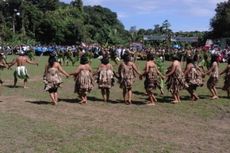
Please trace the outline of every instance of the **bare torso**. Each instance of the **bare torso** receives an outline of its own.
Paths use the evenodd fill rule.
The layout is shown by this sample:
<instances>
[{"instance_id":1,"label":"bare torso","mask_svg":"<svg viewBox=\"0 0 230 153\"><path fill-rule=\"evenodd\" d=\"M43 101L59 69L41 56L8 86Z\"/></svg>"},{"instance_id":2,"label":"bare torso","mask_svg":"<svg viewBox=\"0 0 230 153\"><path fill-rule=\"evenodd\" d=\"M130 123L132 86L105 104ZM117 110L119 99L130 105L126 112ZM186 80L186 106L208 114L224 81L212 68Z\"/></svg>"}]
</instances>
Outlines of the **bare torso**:
<instances>
[{"instance_id":1,"label":"bare torso","mask_svg":"<svg viewBox=\"0 0 230 153\"><path fill-rule=\"evenodd\" d=\"M83 64L85 65L80 65L75 72L76 73L78 74L81 70L87 70L91 72L92 70L89 64Z\"/></svg>"},{"instance_id":2,"label":"bare torso","mask_svg":"<svg viewBox=\"0 0 230 153\"><path fill-rule=\"evenodd\" d=\"M16 58L16 62L17 66L26 66L24 65L28 62L28 58L25 56L20 56Z\"/></svg>"},{"instance_id":3,"label":"bare torso","mask_svg":"<svg viewBox=\"0 0 230 153\"><path fill-rule=\"evenodd\" d=\"M99 69L111 69L112 70L113 69L111 64L108 64L104 65L106 64L101 64L99 67Z\"/></svg>"},{"instance_id":4,"label":"bare torso","mask_svg":"<svg viewBox=\"0 0 230 153\"><path fill-rule=\"evenodd\" d=\"M211 73L212 76L214 77L218 77L218 75L219 71L217 62L213 62L212 67L213 67Z\"/></svg>"},{"instance_id":5,"label":"bare torso","mask_svg":"<svg viewBox=\"0 0 230 153\"><path fill-rule=\"evenodd\" d=\"M150 68L155 68L156 66L154 62L152 61L148 61L146 64L145 70L147 74L147 72L148 72Z\"/></svg>"}]
</instances>

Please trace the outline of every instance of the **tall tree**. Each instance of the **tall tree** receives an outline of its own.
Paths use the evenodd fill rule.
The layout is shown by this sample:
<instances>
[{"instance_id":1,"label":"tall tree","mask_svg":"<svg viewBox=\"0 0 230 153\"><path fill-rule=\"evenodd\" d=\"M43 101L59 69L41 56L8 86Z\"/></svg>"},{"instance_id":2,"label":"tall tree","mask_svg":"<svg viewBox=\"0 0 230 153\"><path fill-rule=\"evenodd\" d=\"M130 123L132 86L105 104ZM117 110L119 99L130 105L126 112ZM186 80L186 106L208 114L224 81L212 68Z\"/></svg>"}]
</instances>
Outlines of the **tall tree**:
<instances>
[{"instance_id":1,"label":"tall tree","mask_svg":"<svg viewBox=\"0 0 230 153\"><path fill-rule=\"evenodd\" d=\"M226 37L230 37L230 0L227 0L229 1L219 3L217 4L217 8L215 10L216 14L215 15L211 20L210 24L212 29L213 35L213 37L217 38Z\"/></svg>"},{"instance_id":2,"label":"tall tree","mask_svg":"<svg viewBox=\"0 0 230 153\"><path fill-rule=\"evenodd\" d=\"M83 1L81 0L73 0L72 2L71 0L71 5L77 8L82 12L83 10Z\"/></svg>"},{"instance_id":3,"label":"tall tree","mask_svg":"<svg viewBox=\"0 0 230 153\"><path fill-rule=\"evenodd\" d=\"M53 11L57 9L58 7L59 0L39 0L37 4L38 8L44 12L51 11Z\"/></svg>"}]
</instances>

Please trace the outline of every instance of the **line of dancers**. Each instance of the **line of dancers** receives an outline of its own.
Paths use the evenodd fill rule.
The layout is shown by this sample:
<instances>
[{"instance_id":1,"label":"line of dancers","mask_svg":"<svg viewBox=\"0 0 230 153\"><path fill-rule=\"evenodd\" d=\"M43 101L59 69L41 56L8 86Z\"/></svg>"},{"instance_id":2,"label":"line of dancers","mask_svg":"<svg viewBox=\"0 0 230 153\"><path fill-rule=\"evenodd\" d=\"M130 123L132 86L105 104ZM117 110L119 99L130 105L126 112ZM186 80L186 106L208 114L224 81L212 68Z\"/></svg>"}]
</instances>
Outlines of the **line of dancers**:
<instances>
[{"instance_id":1,"label":"line of dancers","mask_svg":"<svg viewBox=\"0 0 230 153\"><path fill-rule=\"evenodd\" d=\"M106 102L110 100L110 90L115 82L115 78L117 78L120 85L120 87L123 91L123 100L125 104L132 104L132 87L138 75L141 81L145 77L144 85L149 101L146 105L155 105L157 101L153 91L158 87L162 92L162 87L160 84L160 80L166 80L165 83L168 89L171 93L173 98L172 103L175 104L181 102L180 97L180 91L184 89L188 91L191 96L191 100L195 101L199 99L198 95L195 92L196 88L204 85L204 79L205 75L209 75L207 86L211 93L211 99L215 99L219 98L216 87L217 81L218 83L219 75L225 74L225 80L223 89L227 91L228 98L230 95L230 59L228 59L228 64L224 71L219 74L218 60L216 55L212 55L211 62L208 71L205 72L203 68L193 63L197 63L196 59L192 58L192 56L187 58L187 62L185 70L182 70L181 63L176 54L172 58L172 62L167 71L165 75L164 75L158 70L158 66L155 62L153 53L148 53L147 57L147 61L143 73L140 72L134 62L131 61L131 56L128 52L123 55L123 62L119 65L118 72L114 71L112 66L109 62L109 56L105 56L101 59L101 63L96 71L97 72L93 72L88 59L86 55L82 55L80 59L80 64L73 73L69 73L65 72L57 61L55 56L50 56L48 63L45 70L44 76L45 90L49 92L53 104L56 105L58 100L58 96L57 92L58 88L62 82L62 80L59 74L60 73L64 74L67 77L74 76L75 80L75 91L79 96L81 100L79 104L83 104L87 103L87 94L92 90L94 86L95 78L102 95L104 101Z\"/></svg>"},{"instance_id":2,"label":"line of dancers","mask_svg":"<svg viewBox=\"0 0 230 153\"><path fill-rule=\"evenodd\" d=\"M108 55L104 55L99 66L95 72L92 69L89 63L89 60L86 54L83 54L80 59L80 64L73 73L67 73L58 62L56 54L51 54L45 69L43 77L43 81L45 85L45 91L49 92L52 104L56 105L58 101L58 89L63 82L60 74L67 76L65 77L73 76L75 80L75 88L74 92L78 94L81 100L79 104L83 104L87 103L87 96L93 88L96 81L101 92L103 100L106 102L110 100L110 91L117 79L123 92L123 100L125 104L132 104L132 88L137 76L141 80L145 77L144 85L149 101L146 105L156 105L157 100L154 94L155 89L159 88L163 95L162 80L165 80L165 85L172 95L172 103L175 104L181 102L179 92L185 88L189 93L191 97L191 100L195 101L199 99L199 97L195 92L196 88L204 86L204 79L205 75L209 75L209 78L207 82L207 87L211 93L211 99L219 99L216 87L220 74L221 75L225 74L223 90L227 91L227 96L230 97L230 58L228 59L228 63L225 69L219 74L219 65L217 55L212 55L210 65L205 62L198 64L197 58L188 55L187 60L186 67L183 71L179 58L175 54L172 58L172 62L165 74L158 66L155 60L153 53L149 52L147 55L147 62L146 60L144 71L140 72L135 64L132 60L130 53L126 52L123 57L123 62L120 64L117 72L114 71L113 67L110 63L110 59ZM2 59L0 63L1 68L7 67L9 68L16 64L17 66L14 75L14 86L16 86L17 78L24 79L24 86L25 88L28 77L27 70L25 66L26 63L38 65L38 63L30 61L24 53L21 53L17 58L10 63L6 64ZM209 68L206 72L204 68L205 64ZM207 61L207 57L204 57L204 61Z\"/></svg>"}]
</instances>

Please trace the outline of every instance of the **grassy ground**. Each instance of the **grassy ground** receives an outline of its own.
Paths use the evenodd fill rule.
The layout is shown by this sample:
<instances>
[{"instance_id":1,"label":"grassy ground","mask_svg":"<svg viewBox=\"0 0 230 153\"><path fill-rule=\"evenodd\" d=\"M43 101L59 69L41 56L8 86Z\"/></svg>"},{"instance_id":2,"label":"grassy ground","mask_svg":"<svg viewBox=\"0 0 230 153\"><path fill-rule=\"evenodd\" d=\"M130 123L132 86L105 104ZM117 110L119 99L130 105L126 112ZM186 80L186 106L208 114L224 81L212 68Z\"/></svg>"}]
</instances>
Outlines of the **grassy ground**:
<instances>
[{"instance_id":1,"label":"grassy ground","mask_svg":"<svg viewBox=\"0 0 230 153\"><path fill-rule=\"evenodd\" d=\"M0 152L7 153L18 152L54 153L58 152L69 153L144 153L157 152L161 153L178 152L227 152L230 147L230 106L229 99L226 98L226 93L219 89L220 100L209 100L210 93L205 86L196 90L201 99L197 102L191 102L186 91L181 92L183 102L177 105L170 104L170 94L165 89L165 97L157 96L159 103L154 107L144 105L147 98L144 91L143 81L136 81L134 88L134 104L129 106L122 104L122 92L116 84L112 89L111 103L105 103L101 101L100 91L95 87L89 96L89 103L86 105L78 105L77 95L73 93L74 83L73 78L65 79L62 87L59 91L60 95L60 101L57 106L50 105L50 100L47 93L43 91L42 76L47 57L35 57L40 64L38 67L31 65L27 67L31 77L28 84L29 88L25 89L21 88L23 81L18 81L19 88L12 88L13 81L12 70L5 70L1 72L1 76L5 82L1 88L0 107ZM68 72L73 72L76 67L66 66L63 68ZM138 61L137 65L142 71L144 62ZM94 70L100 62L94 60L92 64ZM219 82L218 87L223 85L222 78ZM221 63L221 70L226 66ZM159 90L155 92L159 95ZM9 56L9 60L13 58Z\"/></svg>"}]
</instances>

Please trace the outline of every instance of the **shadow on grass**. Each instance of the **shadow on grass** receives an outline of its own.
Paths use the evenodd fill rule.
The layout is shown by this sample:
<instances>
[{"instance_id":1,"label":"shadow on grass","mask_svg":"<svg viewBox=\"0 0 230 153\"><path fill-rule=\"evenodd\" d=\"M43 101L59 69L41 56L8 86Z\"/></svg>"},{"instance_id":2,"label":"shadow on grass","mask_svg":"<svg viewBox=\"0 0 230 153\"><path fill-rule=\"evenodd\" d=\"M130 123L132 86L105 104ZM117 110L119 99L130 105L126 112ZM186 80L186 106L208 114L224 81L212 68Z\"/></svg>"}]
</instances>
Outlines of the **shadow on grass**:
<instances>
[{"instance_id":1,"label":"shadow on grass","mask_svg":"<svg viewBox=\"0 0 230 153\"><path fill-rule=\"evenodd\" d=\"M96 102L103 102L103 99L100 99L96 97L92 96L87 96L87 98L89 101Z\"/></svg>"},{"instance_id":2,"label":"shadow on grass","mask_svg":"<svg viewBox=\"0 0 230 153\"><path fill-rule=\"evenodd\" d=\"M133 94L137 95L146 96L146 93L138 91L133 91Z\"/></svg>"},{"instance_id":3,"label":"shadow on grass","mask_svg":"<svg viewBox=\"0 0 230 153\"><path fill-rule=\"evenodd\" d=\"M223 87L216 87L216 89L223 89Z\"/></svg>"},{"instance_id":4,"label":"shadow on grass","mask_svg":"<svg viewBox=\"0 0 230 153\"><path fill-rule=\"evenodd\" d=\"M230 99L230 97L226 96L219 96L219 98L228 99Z\"/></svg>"},{"instance_id":5,"label":"shadow on grass","mask_svg":"<svg viewBox=\"0 0 230 153\"><path fill-rule=\"evenodd\" d=\"M59 98L59 102L60 101L68 103L73 103L80 104L81 100L78 98L73 99L69 99ZM91 102L89 103L94 102L92 103L99 102L104 102L103 99L101 99L91 96L87 96L88 102ZM112 104L121 103L113 100L109 100L108 103L114 103Z\"/></svg>"},{"instance_id":6,"label":"shadow on grass","mask_svg":"<svg viewBox=\"0 0 230 153\"><path fill-rule=\"evenodd\" d=\"M136 100L132 100L132 104L130 105L145 105L146 104L145 101ZM118 99L115 101L111 101L110 99L109 103L116 104L121 104L128 105L126 104L125 103L123 100Z\"/></svg>"},{"instance_id":7,"label":"shadow on grass","mask_svg":"<svg viewBox=\"0 0 230 153\"><path fill-rule=\"evenodd\" d=\"M172 97L170 96L164 96L161 98L157 98L159 104L160 103L171 103L172 99Z\"/></svg>"},{"instance_id":8,"label":"shadow on grass","mask_svg":"<svg viewBox=\"0 0 230 153\"><path fill-rule=\"evenodd\" d=\"M23 88L23 86L18 86L8 85L4 85L5 87L10 88Z\"/></svg>"},{"instance_id":9,"label":"shadow on grass","mask_svg":"<svg viewBox=\"0 0 230 153\"><path fill-rule=\"evenodd\" d=\"M53 103L46 101L24 101L26 102L39 105L51 105Z\"/></svg>"},{"instance_id":10,"label":"shadow on grass","mask_svg":"<svg viewBox=\"0 0 230 153\"><path fill-rule=\"evenodd\" d=\"M87 100L90 100L92 102L105 102L103 101L105 100L101 99L91 96L86 97L89 99ZM105 103L109 103L116 104L121 103L121 100L111 100L111 99L107 102Z\"/></svg>"},{"instance_id":11,"label":"shadow on grass","mask_svg":"<svg viewBox=\"0 0 230 153\"><path fill-rule=\"evenodd\" d=\"M199 99L204 99L211 100L211 99L210 95L198 95L199 97Z\"/></svg>"},{"instance_id":12,"label":"shadow on grass","mask_svg":"<svg viewBox=\"0 0 230 153\"><path fill-rule=\"evenodd\" d=\"M59 97L59 102L62 101L62 102L71 103L79 103L80 101L80 100L76 98L72 99L60 98Z\"/></svg>"}]
</instances>

